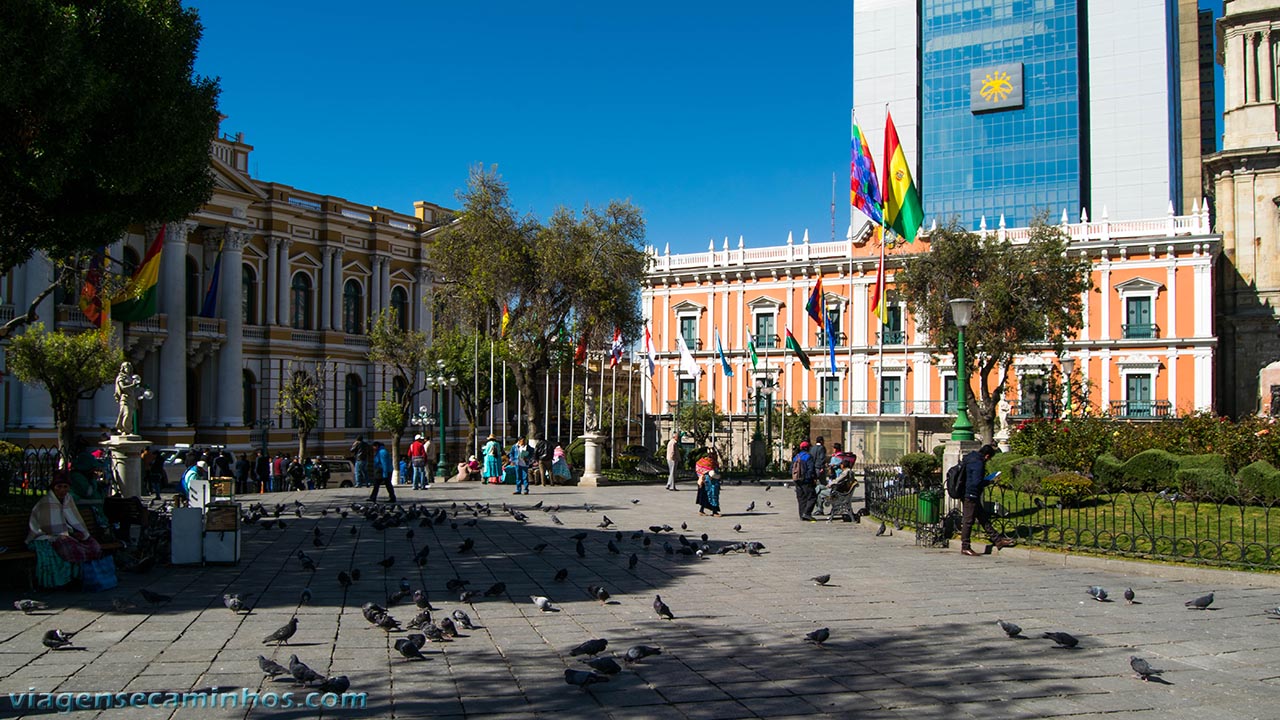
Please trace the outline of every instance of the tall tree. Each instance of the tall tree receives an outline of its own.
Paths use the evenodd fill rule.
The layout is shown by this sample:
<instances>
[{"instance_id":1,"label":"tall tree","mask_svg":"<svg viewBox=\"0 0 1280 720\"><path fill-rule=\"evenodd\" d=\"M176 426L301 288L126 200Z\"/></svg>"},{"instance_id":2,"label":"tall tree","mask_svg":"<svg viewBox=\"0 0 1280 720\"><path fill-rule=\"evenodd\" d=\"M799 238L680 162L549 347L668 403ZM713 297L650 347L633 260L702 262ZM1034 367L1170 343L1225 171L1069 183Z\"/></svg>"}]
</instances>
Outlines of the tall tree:
<instances>
[{"instance_id":1,"label":"tall tree","mask_svg":"<svg viewBox=\"0 0 1280 720\"><path fill-rule=\"evenodd\" d=\"M78 400L91 398L100 388L111 382L124 359L122 351L110 341L110 335L98 332L68 333L61 331L46 332L42 322L27 326L24 332L12 338L7 349L8 368L20 382L41 384L49 391L61 457L70 458L74 445Z\"/></svg>"},{"instance_id":2,"label":"tall tree","mask_svg":"<svg viewBox=\"0 0 1280 720\"><path fill-rule=\"evenodd\" d=\"M375 429L390 433L392 458L400 458L400 447L405 428L413 412L414 399L423 389L413 389L419 375L427 369L428 353L426 333L401 328L395 309L387 308L375 318L369 334L371 360L387 367L392 375L390 395L379 400L375 412Z\"/></svg>"},{"instance_id":3,"label":"tall tree","mask_svg":"<svg viewBox=\"0 0 1280 720\"><path fill-rule=\"evenodd\" d=\"M326 367L327 363L321 363L310 369L302 365L290 365L286 370L287 378L280 389L277 405L277 412L292 419L298 438L298 458L304 460L308 457L307 448L310 433L317 427L321 418L322 404L325 390L324 379L328 372Z\"/></svg>"},{"instance_id":4,"label":"tall tree","mask_svg":"<svg viewBox=\"0 0 1280 720\"><path fill-rule=\"evenodd\" d=\"M1041 220L1033 223L1027 242L1014 243L989 233L985 239L955 224L930 232L928 252L908 258L905 268L897 272L893 282L935 348L954 357L957 350L957 329L951 319L949 300L968 296L976 301L972 319L965 332L965 358L972 381L964 389L975 429L984 441L992 442L999 402L1004 397L1015 357L1033 349L1050 348L1061 355L1066 341L1076 335L1083 323L1083 294L1092 288L1090 259L1068 252L1069 240L1060 229Z\"/></svg>"},{"instance_id":5,"label":"tall tree","mask_svg":"<svg viewBox=\"0 0 1280 720\"><path fill-rule=\"evenodd\" d=\"M445 312L468 319L491 318L487 331L497 338L520 391L528 438L539 439L543 409L541 378L555 365L559 338L568 329L576 339L585 336L589 346L604 348L617 326L628 340L637 337L642 324L639 302L640 284L647 260L642 247L644 221L640 210L628 202L612 201L602 209L587 207L579 214L562 207L556 210L545 226L532 216L518 217L511 207L507 185L494 170L472 167L466 189L459 192L460 215L435 235L430 257L439 277ZM503 334L501 319L504 306L511 318Z\"/></svg>"},{"instance_id":6,"label":"tall tree","mask_svg":"<svg viewBox=\"0 0 1280 720\"><path fill-rule=\"evenodd\" d=\"M115 242L131 224L183 219L209 199L214 180L209 172L209 145L218 128L218 81L194 75L193 67L202 30L196 10L184 8L179 0L24 0L0 3L0 276L30 259L35 251L46 251L57 267L76 266L71 257ZM0 338L34 318L34 305L0 328Z\"/></svg>"}]
</instances>

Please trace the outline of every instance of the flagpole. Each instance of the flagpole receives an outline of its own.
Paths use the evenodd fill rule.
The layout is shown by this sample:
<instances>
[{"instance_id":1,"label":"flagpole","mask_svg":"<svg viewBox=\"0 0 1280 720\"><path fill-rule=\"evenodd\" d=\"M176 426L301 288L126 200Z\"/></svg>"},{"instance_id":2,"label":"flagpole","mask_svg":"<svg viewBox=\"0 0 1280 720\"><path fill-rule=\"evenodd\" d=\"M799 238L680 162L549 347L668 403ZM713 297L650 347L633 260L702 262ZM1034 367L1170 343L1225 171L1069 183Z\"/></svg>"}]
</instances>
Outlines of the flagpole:
<instances>
[{"instance_id":1,"label":"flagpole","mask_svg":"<svg viewBox=\"0 0 1280 720\"><path fill-rule=\"evenodd\" d=\"M635 414L635 407L633 402L634 388L634 374L635 362L634 353L632 353L627 384L628 393L627 416L627 428L626 439L627 445L630 445L630 428L632 419Z\"/></svg>"},{"instance_id":2,"label":"flagpole","mask_svg":"<svg viewBox=\"0 0 1280 720\"><path fill-rule=\"evenodd\" d=\"M473 345L473 383L474 387L473 401L474 413L478 415L479 409L477 402L479 395L479 368L478 363L479 341L479 332L475 334ZM473 455L480 456L478 432L473 432ZM479 418L473 417L474 428L478 431L479 425Z\"/></svg>"},{"instance_id":3,"label":"flagpole","mask_svg":"<svg viewBox=\"0 0 1280 720\"><path fill-rule=\"evenodd\" d=\"M556 442L562 442L562 407L563 389L562 366L557 366L557 425Z\"/></svg>"},{"instance_id":4,"label":"flagpole","mask_svg":"<svg viewBox=\"0 0 1280 720\"><path fill-rule=\"evenodd\" d=\"M545 442L549 433L549 371L544 374L544 406L543 441Z\"/></svg>"},{"instance_id":5,"label":"flagpole","mask_svg":"<svg viewBox=\"0 0 1280 720\"><path fill-rule=\"evenodd\" d=\"M610 434L611 464L616 467L616 449L615 438L616 416L616 364L611 369L611 417Z\"/></svg>"},{"instance_id":6,"label":"flagpole","mask_svg":"<svg viewBox=\"0 0 1280 720\"><path fill-rule=\"evenodd\" d=\"M575 400L576 378L576 356L575 361L571 365L570 402L569 425L569 433L572 434L573 430L573 422L572 418L575 411Z\"/></svg>"},{"instance_id":7,"label":"flagpole","mask_svg":"<svg viewBox=\"0 0 1280 720\"><path fill-rule=\"evenodd\" d=\"M502 427L501 442L503 447L506 448L506 432L508 428L510 412L509 411L508 397L507 368L506 360L504 359L502 365L502 375L503 379L502 388L502 404L504 412Z\"/></svg>"},{"instance_id":8,"label":"flagpole","mask_svg":"<svg viewBox=\"0 0 1280 720\"><path fill-rule=\"evenodd\" d=\"M489 393L489 420L490 426L489 435L492 436L496 434L494 405L496 397L494 390L495 367L494 348L494 343L491 338L490 341ZM491 333L491 326L486 329Z\"/></svg>"}]
</instances>

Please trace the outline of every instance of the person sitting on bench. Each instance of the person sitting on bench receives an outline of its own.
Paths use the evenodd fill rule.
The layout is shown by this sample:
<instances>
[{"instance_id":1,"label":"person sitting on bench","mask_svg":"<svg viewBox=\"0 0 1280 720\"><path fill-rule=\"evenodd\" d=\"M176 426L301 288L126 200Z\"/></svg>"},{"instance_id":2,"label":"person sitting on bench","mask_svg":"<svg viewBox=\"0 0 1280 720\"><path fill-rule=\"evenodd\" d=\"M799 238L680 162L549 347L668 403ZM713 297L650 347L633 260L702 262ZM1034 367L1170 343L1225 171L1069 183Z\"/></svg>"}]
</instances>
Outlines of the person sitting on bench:
<instances>
[{"instance_id":1,"label":"person sitting on bench","mask_svg":"<svg viewBox=\"0 0 1280 720\"><path fill-rule=\"evenodd\" d=\"M33 507L29 520L28 546L36 555L36 575L38 584L43 587L54 588L66 585L78 576L81 564L103 557L103 551L97 540L91 537L70 493L71 482L66 470L57 470L51 482L51 491Z\"/></svg>"}]
</instances>

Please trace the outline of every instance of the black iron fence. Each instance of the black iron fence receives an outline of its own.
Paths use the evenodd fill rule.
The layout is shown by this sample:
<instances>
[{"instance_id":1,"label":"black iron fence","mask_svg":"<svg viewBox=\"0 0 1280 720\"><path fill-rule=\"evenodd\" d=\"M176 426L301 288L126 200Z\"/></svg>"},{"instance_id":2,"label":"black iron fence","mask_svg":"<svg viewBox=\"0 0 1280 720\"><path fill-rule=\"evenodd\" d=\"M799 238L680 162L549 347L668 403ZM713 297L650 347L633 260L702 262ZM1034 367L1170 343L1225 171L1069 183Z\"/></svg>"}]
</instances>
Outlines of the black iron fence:
<instances>
[{"instance_id":1,"label":"black iron fence","mask_svg":"<svg viewBox=\"0 0 1280 720\"><path fill-rule=\"evenodd\" d=\"M1191 499L1174 492L1148 492L1103 494L1074 497L1027 493L1004 487L987 488L984 498L997 530L1025 545L1038 545L1149 559L1257 569L1280 569L1280 501L1265 501L1254 498L1230 498L1214 501ZM897 466L875 465L863 470L867 512L889 523L914 526L919 525L921 484L903 475ZM958 509L944 514L948 532L958 531ZM944 508L955 503L941 498Z\"/></svg>"},{"instance_id":2,"label":"black iron fence","mask_svg":"<svg viewBox=\"0 0 1280 720\"><path fill-rule=\"evenodd\" d=\"M42 496L48 492L50 480L59 463L60 456L57 447L50 447L29 445L23 449L21 455L14 454L7 457L0 457L0 500L24 496Z\"/></svg>"}]
</instances>

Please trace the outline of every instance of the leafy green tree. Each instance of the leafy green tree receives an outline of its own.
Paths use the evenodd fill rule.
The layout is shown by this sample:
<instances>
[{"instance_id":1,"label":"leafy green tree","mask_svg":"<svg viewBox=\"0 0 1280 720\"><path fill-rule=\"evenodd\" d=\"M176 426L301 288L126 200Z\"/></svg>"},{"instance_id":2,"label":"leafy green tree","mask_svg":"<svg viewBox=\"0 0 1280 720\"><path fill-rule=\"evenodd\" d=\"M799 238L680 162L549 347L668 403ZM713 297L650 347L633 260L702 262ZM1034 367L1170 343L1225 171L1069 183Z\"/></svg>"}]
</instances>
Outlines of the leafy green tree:
<instances>
[{"instance_id":1,"label":"leafy green tree","mask_svg":"<svg viewBox=\"0 0 1280 720\"><path fill-rule=\"evenodd\" d=\"M436 327L433 342L426 353L428 368L436 368L438 361L444 361L443 373L458 379L458 384L451 389L452 396L458 400L468 424L469 432L466 448L475 448L481 415L486 411L490 399L489 372L491 353L490 339L477 331L443 324Z\"/></svg>"},{"instance_id":2,"label":"leafy green tree","mask_svg":"<svg viewBox=\"0 0 1280 720\"><path fill-rule=\"evenodd\" d=\"M395 308L386 308L375 318L369 333L371 361L387 366L393 378L389 397L381 398L375 406L374 428L389 433L391 440L391 453L393 458L400 458L400 447L405 428L413 412L414 399L423 389L413 390L419 374L428 370L428 347L426 333L401 329Z\"/></svg>"},{"instance_id":3,"label":"leafy green tree","mask_svg":"<svg viewBox=\"0 0 1280 720\"><path fill-rule=\"evenodd\" d=\"M934 347L955 357L957 346L957 329L951 320L949 300L966 296L976 301L971 324L966 328L965 360L972 379L976 379L977 396L972 382L964 388L974 428L985 442L992 442L1000 398L1004 397L1015 357L1034 348L1048 348L1061 354L1065 341L1076 335L1082 324L1082 295L1091 289L1090 259L1068 252L1068 239L1058 227L1045 224L1043 218L1032 225L1029 240L1016 244L989 233L985 239L955 224L930 232L928 252L912 257L895 276L896 287Z\"/></svg>"},{"instance_id":4,"label":"leafy green tree","mask_svg":"<svg viewBox=\"0 0 1280 720\"><path fill-rule=\"evenodd\" d=\"M124 359L123 352L111 342L111 335L97 332L67 333L62 331L46 332L43 323L37 322L27 327L23 333L12 338L7 349L8 370L22 383L39 383L49 391L61 457L69 458L73 449L79 399L91 399L99 389L112 382Z\"/></svg>"},{"instance_id":5,"label":"leafy green tree","mask_svg":"<svg viewBox=\"0 0 1280 720\"><path fill-rule=\"evenodd\" d=\"M698 447L705 447L707 440L711 435L713 428L726 428L727 418L716 410L715 406L708 402L700 401L681 404L675 415L675 423L678 431L693 438Z\"/></svg>"},{"instance_id":6,"label":"leafy green tree","mask_svg":"<svg viewBox=\"0 0 1280 720\"><path fill-rule=\"evenodd\" d=\"M324 378L327 374L326 363L319 363L312 369L308 369L304 366L291 364L286 370L287 379L281 387L277 405L277 413L291 417L299 440L298 458L308 458L307 445L310 433L318 426L321 416L321 410L325 389Z\"/></svg>"},{"instance_id":7,"label":"leafy green tree","mask_svg":"<svg viewBox=\"0 0 1280 720\"><path fill-rule=\"evenodd\" d=\"M0 276L30 259L35 251L45 251L59 268L77 268L71 257L113 243L131 224L180 220L198 209L210 196L214 182L209 170L209 144L218 129L218 81L194 75L194 61L202 31L196 11L175 0L24 0L0 3L0 209ZM0 338L35 318L34 306L0 328ZM42 300L53 288L52 284L37 300Z\"/></svg>"},{"instance_id":8,"label":"leafy green tree","mask_svg":"<svg viewBox=\"0 0 1280 720\"><path fill-rule=\"evenodd\" d=\"M589 347L604 348L617 326L625 338L637 338L642 324L639 302L640 283L647 261L642 245L645 223L639 209L627 202L613 201L601 209L586 207L579 215L561 206L545 225L532 216L519 217L512 208L506 183L493 171L476 166L470 172L467 188L459 193L462 212L435 235L430 259L438 274L445 314L474 319L487 318L486 331L498 341L501 356L506 357L520 392L528 437L538 439L542 423L543 399L539 380L557 364L566 331L576 340L585 336ZM500 320L504 306L509 308L510 322L503 334Z\"/></svg>"},{"instance_id":9,"label":"leafy green tree","mask_svg":"<svg viewBox=\"0 0 1280 720\"><path fill-rule=\"evenodd\" d=\"M784 445L782 456L784 462L789 460L792 449L797 447L801 441L810 440L811 419L818 412L816 408L811 406L804 406L797 410L791 405L773 409L773 429L775 433L779 433Z\"/></svg>"}]
</instances>

